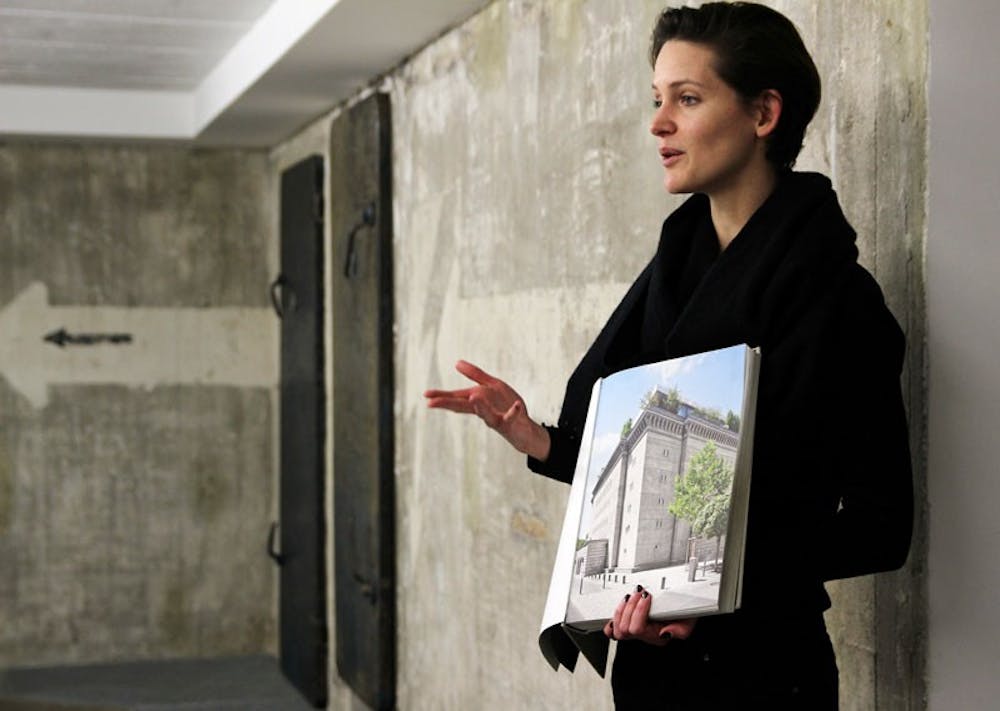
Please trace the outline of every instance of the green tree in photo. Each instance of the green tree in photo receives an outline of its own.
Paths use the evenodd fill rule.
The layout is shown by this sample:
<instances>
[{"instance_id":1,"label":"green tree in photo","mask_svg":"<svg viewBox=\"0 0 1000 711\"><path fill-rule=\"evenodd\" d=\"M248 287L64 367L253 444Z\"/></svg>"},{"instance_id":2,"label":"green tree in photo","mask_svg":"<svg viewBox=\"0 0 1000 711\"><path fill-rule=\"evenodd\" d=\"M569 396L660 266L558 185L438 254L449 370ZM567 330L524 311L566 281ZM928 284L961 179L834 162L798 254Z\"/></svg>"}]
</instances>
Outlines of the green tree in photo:
<instances>
[{"instance_id":1,"label":"green tree in photo","mask_svg":"<svg viewBox=\"0 0 1000 711\"><path fill-rule=\"evenodd\" d=\"M676 387L671 387L666 394L666 400L665 404L667 409L672 412L677 412L680 406L680 393Z\"/></svg>"},{"instance_id":2,"label":"green tree in photo","mask_svg":"<svg viewBox=\"0 0 1000 711\"><path fill-rule=\"evenodd\" d=\"M680 405L680 393L676 387L672 387L665 392L654 386L641 398L640 407L643 409L648 409L655 406L677 413Z\"/></svg>"},{"instance_id":3,"label":"green tree in photo","mask_svg":"<svg viewBox=\"0 0 1000 711\"><path fill-rule=\"evenodd\" d=\"M710 407L703 407L699 409L699 411L703 417L720 423L724 422L721 412L718 409Z\"/></svg>"},{"instance_id":4,"label":"green tree in photo","mask_svg":"<svg viewBox=\"0 0 1000 711\"><path fill-rule=\"evenodd\" d=\"M730 496L733 477L733 471L718 453L714 442L709 442L691 458L685 475L677 480L674 499L668 507L668 511L675 516L690 523L694 535L706 538L717 537L716 568L718 564L721 542L721 536L725 534L728 522Z\"/></svg>"}]
</instances>

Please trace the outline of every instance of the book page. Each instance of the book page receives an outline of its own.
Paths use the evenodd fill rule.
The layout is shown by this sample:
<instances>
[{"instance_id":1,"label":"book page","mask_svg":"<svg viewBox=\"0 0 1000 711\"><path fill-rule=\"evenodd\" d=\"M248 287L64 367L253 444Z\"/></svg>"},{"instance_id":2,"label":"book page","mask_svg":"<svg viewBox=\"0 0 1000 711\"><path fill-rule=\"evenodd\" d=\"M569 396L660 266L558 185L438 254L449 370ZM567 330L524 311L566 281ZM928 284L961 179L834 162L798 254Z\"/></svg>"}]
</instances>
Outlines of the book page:
<instances>
[{"instance_id":1,"label":"book page","mask_svg":"<svg viewBox=\"0 0 1000 711\"><path fill-rule=\"evenodd\" d=\"M556 670L560 663L573 671L577 656L577 648L562 629L570 588L578 525L584 502L587 473L597 407L602 381L598 380L594 385L575 471L553 568L539 636L539 645L544 656Z\"/></svg>"}]
</instances>

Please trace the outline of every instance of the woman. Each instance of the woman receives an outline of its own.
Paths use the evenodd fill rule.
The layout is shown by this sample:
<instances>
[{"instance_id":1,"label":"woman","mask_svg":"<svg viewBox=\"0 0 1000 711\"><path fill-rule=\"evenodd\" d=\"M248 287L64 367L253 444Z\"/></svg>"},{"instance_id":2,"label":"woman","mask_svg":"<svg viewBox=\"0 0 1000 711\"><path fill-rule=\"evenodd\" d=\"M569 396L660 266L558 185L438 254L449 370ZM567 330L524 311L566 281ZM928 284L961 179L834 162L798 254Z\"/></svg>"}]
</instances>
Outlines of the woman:
<instances>
[{"instance_id":1,"label":"woman","mask_svg":"<svg viewBox=\"0 0 1000 711\"><path fill-rule=\"evenodd\" d=\"M597 378L635 365L740 343L760 346L762 352L742 608L733 614L662 624L648 619L650 592L637 589L620 602L604 632L619 641L611 680L617 708L722 709L738 708L837 709L838 672L822 614L830 605L823 582L900 567L908 552L912 515L911 469L899 379L904 347L903 336L872 277L856 263L855 236L826 177L791 171L807 126L819 104L820 84L816 69L794 26L778 12L750 3L711 3L698 8L667 9L657 20L651 43L654 111L651 125L669 193L695 193L664 222L657 253L630 289L569 380L557 428L532 421L521 397L505 383L462 361L457 369L477 384L463 390L425 392L430 407L475 414L526 455L532 470L567 482L571 481L592 384Z\"/></svg>"}]
</instances>

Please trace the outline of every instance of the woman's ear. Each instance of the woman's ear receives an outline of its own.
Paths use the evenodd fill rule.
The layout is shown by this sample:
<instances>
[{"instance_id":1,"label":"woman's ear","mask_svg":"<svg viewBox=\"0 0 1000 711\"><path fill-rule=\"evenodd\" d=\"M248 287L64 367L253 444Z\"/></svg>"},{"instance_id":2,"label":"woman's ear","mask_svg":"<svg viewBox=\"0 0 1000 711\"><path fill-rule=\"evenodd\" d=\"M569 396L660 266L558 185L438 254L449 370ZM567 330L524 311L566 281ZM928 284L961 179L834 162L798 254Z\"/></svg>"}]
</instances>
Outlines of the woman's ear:
<instances>
[{"instance_id":1,"label":"woman's ear","mask_svg":"<svg viewBox=\"0 0 1000 711\"><path fill-rule=\"evenodd\" d=\"M756 101L758 116L756 128L756 135L760 138L764 138L773 133L777 126L782 112L783 101L779 91L768 89L763 91Z\"/></svg>"}]
</instances>

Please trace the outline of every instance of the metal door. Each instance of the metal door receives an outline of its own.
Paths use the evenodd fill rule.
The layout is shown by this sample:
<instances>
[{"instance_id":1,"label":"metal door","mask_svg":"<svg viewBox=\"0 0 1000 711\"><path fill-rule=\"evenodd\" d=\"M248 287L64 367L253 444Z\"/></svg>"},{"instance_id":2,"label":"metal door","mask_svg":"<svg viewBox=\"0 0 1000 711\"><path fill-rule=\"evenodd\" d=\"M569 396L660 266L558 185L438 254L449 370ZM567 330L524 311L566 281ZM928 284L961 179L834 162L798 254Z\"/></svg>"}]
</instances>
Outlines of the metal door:
<instances>
[{"instance_id":1,"label":"metal door","mask_svg":"<svg viewBox=\"0 0 1000 711\"><path fill-rule=\"evenodd\" d=\"M281 273L272 285L272 300L281 320L280 446L280 552L271 553L280 565L280 660L282 671L310 702L319 708L326 705L328 693L328 641L325 550L326 529L324 500L325 396L323 320L323 157L312 156L281 173Z\"/></svg>"},{"instance_id":2,"label":"metal door","mask_svg":"<svg viewBox=\"0 0 1000 711\"><path fill-rule=\"evenodd\" d=\"M376 94L338 117L331 127L331 172L330 215L332 234L333 413L335 598L336 661L339 675L374 709L394 708L396 667L395 600L392 319L393 315L391 256L392 222L389 101L385 94Z\"/></svg>"}]
</instances>

